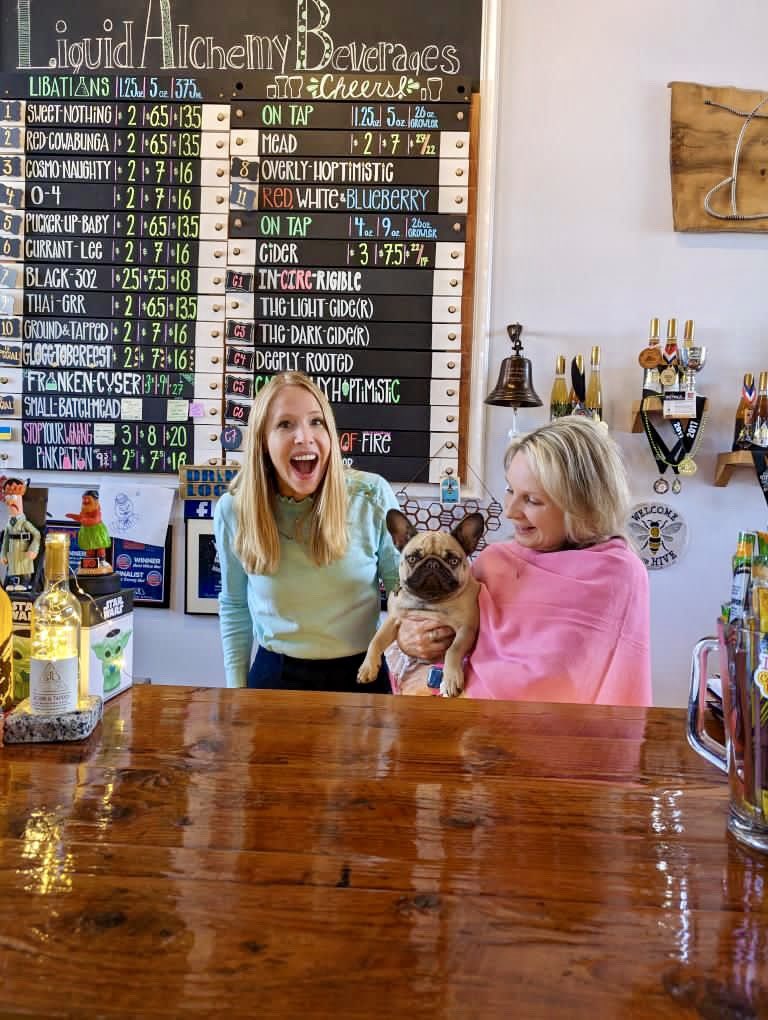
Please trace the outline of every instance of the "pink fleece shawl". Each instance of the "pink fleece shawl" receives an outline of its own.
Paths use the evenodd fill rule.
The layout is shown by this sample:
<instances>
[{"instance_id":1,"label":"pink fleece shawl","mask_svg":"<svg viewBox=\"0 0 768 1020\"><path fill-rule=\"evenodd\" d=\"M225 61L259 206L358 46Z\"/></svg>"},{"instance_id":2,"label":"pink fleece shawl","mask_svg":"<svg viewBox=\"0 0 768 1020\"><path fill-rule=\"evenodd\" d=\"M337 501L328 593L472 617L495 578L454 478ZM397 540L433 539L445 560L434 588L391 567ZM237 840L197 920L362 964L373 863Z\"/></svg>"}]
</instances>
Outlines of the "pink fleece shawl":
<instances>
[{"instance_id":1,"label":"pink fleece shawl","mask_svg":"<svg viewBox=\"0 0 768 1020\"><path fill-rule=\"evenodd\" d=\"M479 636L466 670L466 696L477 698L646 706L651 706L649 595L647 573L641 561L623 540L617 538L586 549L540 552L527 549L512 541L489 545L478 557L473 572L481 583Z\"/></svg>"}]
</instances>

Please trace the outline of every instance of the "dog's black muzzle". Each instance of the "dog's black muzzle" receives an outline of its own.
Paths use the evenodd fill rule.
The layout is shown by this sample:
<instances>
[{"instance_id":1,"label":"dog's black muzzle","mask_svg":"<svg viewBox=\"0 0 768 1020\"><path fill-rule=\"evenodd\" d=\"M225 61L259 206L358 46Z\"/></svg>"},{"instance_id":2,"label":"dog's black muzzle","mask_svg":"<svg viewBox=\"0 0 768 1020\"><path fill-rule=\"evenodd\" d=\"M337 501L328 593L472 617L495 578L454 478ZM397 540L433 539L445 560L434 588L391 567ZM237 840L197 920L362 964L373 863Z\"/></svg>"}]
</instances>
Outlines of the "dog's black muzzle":
<instances>
[{"instance_id":1,"label":"dog's black muzzle","mask_svg":"<svg viewBox=\"0 0 768 1020\"><path fill-rule=\"evenodd\" d=\"M429 556L419 563L407 579L407 586L414 594L427 600L436 600L451 594L459 587L459 581L453 573L439 557Z\"/></svg>"}]
</instances>

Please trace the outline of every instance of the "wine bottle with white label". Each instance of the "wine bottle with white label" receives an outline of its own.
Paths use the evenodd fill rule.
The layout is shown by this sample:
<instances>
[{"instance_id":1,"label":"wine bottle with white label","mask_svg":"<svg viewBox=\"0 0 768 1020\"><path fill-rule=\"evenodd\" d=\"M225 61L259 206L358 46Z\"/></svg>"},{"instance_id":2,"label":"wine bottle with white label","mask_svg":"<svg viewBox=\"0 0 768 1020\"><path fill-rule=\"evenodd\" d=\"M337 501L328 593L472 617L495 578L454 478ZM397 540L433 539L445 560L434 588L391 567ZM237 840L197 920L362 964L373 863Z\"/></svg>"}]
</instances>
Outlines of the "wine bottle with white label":
<instances>
[{"instance_id":1,"label":"wine bottle with white label","mask_svg":"<svg viewBox=\"0 0 768 1020\"><path fill-rule=\"evenodd\" d=\"M69 587L69 535L62 533L48 533L45 544L45 588L32 605L30 643L30 705L33 712L40 714L57 714L76 711L79 700L79 658L81 623L81 606Z\"/></svg>"}]
</instances>

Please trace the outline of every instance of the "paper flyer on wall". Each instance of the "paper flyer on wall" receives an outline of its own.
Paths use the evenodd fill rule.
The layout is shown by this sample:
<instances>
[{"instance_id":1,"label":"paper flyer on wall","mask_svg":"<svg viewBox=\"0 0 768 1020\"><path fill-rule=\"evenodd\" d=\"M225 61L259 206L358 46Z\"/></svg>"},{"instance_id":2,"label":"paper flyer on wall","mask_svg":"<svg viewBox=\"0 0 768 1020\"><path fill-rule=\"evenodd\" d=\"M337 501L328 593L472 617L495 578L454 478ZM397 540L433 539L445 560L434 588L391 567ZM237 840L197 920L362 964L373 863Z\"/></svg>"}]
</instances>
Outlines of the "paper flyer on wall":
<instances>
[{"instance_id":1,"label":"paper flyer on wall","mask_svg":"<svg viewBox=\"0 0 768 1020\"><path fill-rule=\"evenodd\" d=\"M113 539L128 540L154 546L164 546L175 490L168 487L138 484L134 481L119 477L102 481L98 486L103 519Z\"/></svg>"}]
</instances>

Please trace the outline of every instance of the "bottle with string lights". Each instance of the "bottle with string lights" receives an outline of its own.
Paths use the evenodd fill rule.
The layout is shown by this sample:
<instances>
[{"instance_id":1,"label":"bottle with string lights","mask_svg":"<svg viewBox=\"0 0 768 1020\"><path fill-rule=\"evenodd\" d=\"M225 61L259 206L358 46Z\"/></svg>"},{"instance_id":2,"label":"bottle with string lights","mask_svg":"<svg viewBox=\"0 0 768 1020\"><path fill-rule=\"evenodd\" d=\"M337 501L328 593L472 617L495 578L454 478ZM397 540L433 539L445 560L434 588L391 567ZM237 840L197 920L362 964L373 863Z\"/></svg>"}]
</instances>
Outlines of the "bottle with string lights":
<instances>
[{"instance_id":1,"label":"bottle with string lights","mask_svg":"<svg viewBox=\"0 0 768 1020\"><path fill-rule=\"evenodd\" d=\"M33 712L40 714L57 714L74 711L78 708L80 675L79 662L80 636L82 619L80 603L69 588L69 534L49 532L45 545L45 587L32 606L30 642L30 705Z\"/></svg>"}]
</instances>

